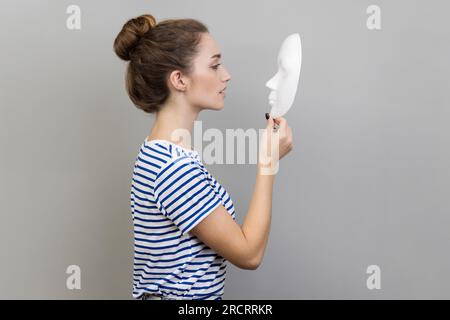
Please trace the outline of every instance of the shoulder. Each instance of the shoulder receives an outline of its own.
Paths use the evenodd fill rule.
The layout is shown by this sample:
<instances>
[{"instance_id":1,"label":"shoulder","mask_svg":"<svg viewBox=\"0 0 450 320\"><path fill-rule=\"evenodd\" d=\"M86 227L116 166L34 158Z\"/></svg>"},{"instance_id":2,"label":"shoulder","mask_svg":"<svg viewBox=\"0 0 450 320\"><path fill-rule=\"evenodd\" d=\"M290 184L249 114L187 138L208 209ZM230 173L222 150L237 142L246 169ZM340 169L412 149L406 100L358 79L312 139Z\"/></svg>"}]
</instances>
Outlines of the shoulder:
<instances>
[{"instance_id":1,"label":"shoulder","mask_svg":"<svg viewBox=\"0 0 450 320\"><path fill-rule=\"evenodd\" d=\"M196 154L186 152L174 145L161 141L145 142L142 149L142 160L151 166L151 171L156 189L162 181L189 177L193 175L198 176L201 174L206 175L206 169L201 162L199 158Z\"/></svg>"},{"instance_id":2,"label":"shoulder","mask_svg":"<svg viewBox=\"0 0 450 320\"><path fill-rule=\"evenodd\" d=\"M184 176L188 174L193 174L197 172L204 173L203 169L200 163L195 159L187 155L174 155L166 161L166 163L158 171L156 177L156 181L159 181L167 179L176 179L177 177Z\"/></svg>"},{"instance_id":3,"label":"shoulder","mask_svg":"<svg viewBox=\"0 0 450 320\"><path fill-rule=\"evenodd\" d=\"M168 164L173 161L174 161L177 156L170 144L166 144L162 142L154 142L150 143L146 141L142 146L141 151L141 156L142 156L141 160L151 166L154 174L156 175Z\"/></svg>"}]
</instances>

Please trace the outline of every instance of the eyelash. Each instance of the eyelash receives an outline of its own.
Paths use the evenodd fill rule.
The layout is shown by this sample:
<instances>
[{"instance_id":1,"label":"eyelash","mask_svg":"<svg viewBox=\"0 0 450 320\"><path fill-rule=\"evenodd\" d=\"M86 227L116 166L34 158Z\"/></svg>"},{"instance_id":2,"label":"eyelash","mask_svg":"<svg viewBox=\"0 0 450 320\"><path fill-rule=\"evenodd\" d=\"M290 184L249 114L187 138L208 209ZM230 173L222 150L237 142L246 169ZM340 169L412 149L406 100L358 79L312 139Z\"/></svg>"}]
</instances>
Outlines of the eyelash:
<instances>
[{"instance_id":1,"label":"eyelash","mask_svg":"<svg viewBox=\"0 0 450 320\"><path fill-rule=\"evenodd\" d=\"M212 68L216 70L217 70L219 65L220 65L222 64L218 64L212 67Z\"/></svg>"}]
</instances>

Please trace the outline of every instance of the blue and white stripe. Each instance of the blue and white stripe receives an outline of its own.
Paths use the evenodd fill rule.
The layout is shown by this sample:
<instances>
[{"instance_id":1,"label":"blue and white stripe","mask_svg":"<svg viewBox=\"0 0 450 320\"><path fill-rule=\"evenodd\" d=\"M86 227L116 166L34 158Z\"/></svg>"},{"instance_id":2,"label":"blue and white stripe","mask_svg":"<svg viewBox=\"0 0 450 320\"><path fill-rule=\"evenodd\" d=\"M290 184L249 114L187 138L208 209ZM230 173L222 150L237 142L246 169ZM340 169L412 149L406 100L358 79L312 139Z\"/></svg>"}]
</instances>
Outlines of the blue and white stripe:
<instances>
[{"instance_id":1,"label":"blue and white stripe","mask_svg":"<svg viewBox=\"0 0 450 320\"><path fill-rule=\"evenodd\" d=\"M222 299L226 271L227 261L189 232L219 205L223 205L236 221L235 210L230 195L206 169L202 163L198 153L165 140L145 140L136 159L131 186L131 208L134 230L134 248L133 297L139 300L144 292L159 294L171 299L198 299L209 300Z\"/></svg>"}]
</instances>

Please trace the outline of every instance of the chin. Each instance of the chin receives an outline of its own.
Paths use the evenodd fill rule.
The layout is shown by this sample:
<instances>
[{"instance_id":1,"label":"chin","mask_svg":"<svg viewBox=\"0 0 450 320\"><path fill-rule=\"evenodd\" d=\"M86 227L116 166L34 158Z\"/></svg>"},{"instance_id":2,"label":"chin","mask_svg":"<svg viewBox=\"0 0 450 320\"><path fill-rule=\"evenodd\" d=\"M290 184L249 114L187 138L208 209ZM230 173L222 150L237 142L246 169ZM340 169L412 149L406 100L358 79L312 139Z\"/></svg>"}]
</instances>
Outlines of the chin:
<instances>
[{"instance_id":1,"label":"chin","mask_svg":"<svg viewBox=\"0 0 450 320\"><path fill-rule=\"evenodd\" d=\"M216 110L221 110L223 109L225 104L224 101L219 102L218 104L214 105L213 109Z\"/></svg>"}]
</instances>

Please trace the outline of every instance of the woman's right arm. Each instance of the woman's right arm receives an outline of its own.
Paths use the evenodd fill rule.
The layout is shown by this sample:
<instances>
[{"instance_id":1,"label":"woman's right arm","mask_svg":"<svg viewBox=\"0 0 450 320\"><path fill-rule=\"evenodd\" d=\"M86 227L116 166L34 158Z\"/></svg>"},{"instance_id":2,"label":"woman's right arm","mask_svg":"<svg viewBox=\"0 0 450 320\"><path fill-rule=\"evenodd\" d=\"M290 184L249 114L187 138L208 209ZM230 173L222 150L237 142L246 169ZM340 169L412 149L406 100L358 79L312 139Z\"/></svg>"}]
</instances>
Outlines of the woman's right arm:
<instances>
[{"instance_id":1,"label":"woman's right arm","mask_svg":"<svg viewBox=\"0 0 450 320\"><path fill-rule=\"evenodd\" d=\"M262 262L270 231L272 208L272 195L275 173L269 174L266 168L262 162L260 157L257 166L257 175L253 193L247 214L244 219L242 227L236 222L222 205L218 207L190 231L193 234L208 246L224 258L239 268L253 270L257 268ZM272 159L269 161L277 161L292 150L292 131L284 118L277 118L276 120L280 125L277 137L279 145L277 159ZM264 153L271 148L270 138L261 141L260 147ZM266 129L267 133L272 134L273 121L270 117Z\"/></svg>"}]
</instances>

